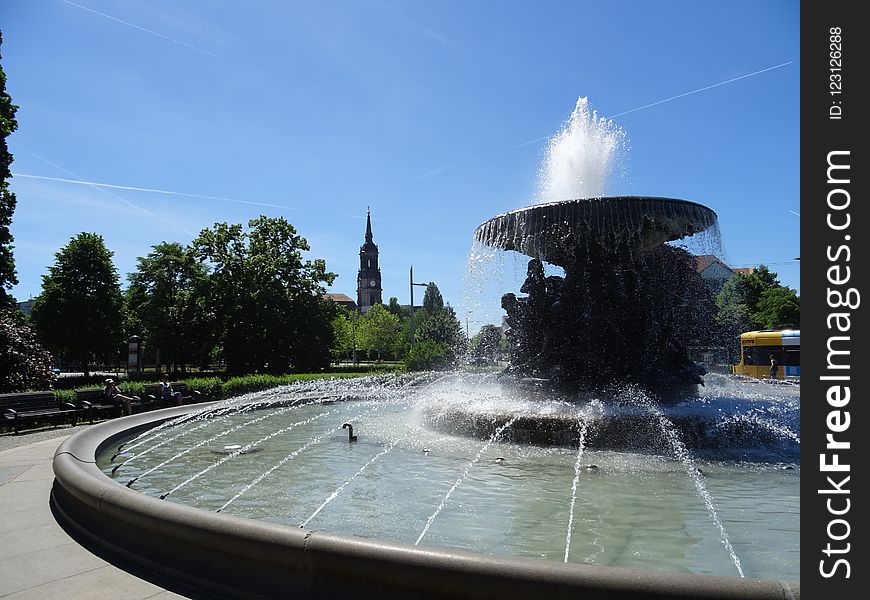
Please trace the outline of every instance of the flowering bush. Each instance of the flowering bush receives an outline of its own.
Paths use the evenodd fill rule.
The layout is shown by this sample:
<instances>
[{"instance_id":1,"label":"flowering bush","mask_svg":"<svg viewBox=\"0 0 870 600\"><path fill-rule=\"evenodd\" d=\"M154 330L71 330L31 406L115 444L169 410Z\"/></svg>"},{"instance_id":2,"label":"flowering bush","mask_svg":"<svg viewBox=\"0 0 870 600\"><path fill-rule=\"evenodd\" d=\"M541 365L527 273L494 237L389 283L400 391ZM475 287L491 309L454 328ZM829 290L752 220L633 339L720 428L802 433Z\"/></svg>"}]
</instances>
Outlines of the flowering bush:
<instances>
[{"instance_id":1,"label":"flowering bush","mask_svg":"<svg viewBox=\"0 0 870 600\"><path fill-rule=\"evenodd\" d=\"M24 324L18 322L9 311L0 310L0 393L22 392L30 390L46 390L50 388L56 376L51 370L52 355L40 346L30 328Z\"/></svg>"}]
</instances>

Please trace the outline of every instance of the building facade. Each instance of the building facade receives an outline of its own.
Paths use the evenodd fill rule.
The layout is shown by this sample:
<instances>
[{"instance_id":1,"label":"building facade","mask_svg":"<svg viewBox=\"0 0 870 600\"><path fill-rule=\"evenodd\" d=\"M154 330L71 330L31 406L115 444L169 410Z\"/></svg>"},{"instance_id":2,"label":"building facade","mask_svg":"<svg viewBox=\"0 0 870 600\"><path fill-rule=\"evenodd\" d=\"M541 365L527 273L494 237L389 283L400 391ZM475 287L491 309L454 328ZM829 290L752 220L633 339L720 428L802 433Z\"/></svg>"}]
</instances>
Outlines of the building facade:
<instances>
[{"instance_id":1,"label":"building facade","mask_svg":"<svg viewBox=\"0 0 870 600\"><path fill-rule=\"evenodd\" d=\"M377 246L373 241L370 213L370 209L367 214L365 241L360 250L360 266L357 281L357 304L362 314L374 305L382 303L382 284L381 273L378 263L379 250Z\"/></svg>"}]
</instances>

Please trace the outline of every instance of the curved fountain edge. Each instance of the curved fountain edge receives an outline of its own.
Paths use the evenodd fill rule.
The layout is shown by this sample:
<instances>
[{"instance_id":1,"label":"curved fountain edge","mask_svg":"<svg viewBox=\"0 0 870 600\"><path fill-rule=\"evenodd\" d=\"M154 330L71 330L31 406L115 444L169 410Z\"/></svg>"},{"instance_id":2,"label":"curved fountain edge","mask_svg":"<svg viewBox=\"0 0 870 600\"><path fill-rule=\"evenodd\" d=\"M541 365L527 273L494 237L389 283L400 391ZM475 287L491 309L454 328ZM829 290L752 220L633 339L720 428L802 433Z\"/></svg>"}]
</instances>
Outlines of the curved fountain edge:
<instances>
[{"instance_id":1,"label":"curved fountain edge","mask_svg":"<svg viewBox=\"0 0 870 600\"><path fill-rule=\"evenodd\" d=\"M56 479L50 499L58 521L110 555L132 562L159 578L177 582L182 588L229 598L277 598L296 597L329 598L501 598L509 597L600 598L800 599L800 583L572 564L444 550L367 539L343 537L311 529L299 529L210 512L150 497L132 490L106 476L96 465L96 454L113 441L189 412L192 407L178 407L117 419L92 426L68 438L55 452L53 467Z\"/></svg>"}]
</instances>

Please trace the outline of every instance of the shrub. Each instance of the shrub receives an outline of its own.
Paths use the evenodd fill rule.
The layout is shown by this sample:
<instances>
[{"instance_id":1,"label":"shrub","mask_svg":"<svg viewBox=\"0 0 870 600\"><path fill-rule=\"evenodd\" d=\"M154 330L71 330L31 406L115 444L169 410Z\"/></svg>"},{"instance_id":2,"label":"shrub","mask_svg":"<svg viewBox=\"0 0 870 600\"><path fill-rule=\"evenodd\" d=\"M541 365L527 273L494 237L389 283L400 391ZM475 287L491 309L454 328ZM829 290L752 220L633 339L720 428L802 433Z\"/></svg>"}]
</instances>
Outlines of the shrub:
<instances>
[{"instance_id":1,"label":"shrub","mask_svg":"<svg viewBox=\"0 0 870 600\"><path fill-rule=\"evenodd\" d=\"M0 309L0 393L22 392L30 390L48 390L56 377L51 370L51 355L39 344L30 328L16 319L11 312Z\"/></svg>"},{"instance_id":2,"label":"shrub","mask_svg":"<svg viewBox=\"0 0 870 600\"><path fill-rule=\"evenodd\" d=\"M405 363L409 371L435 370L450 368L452 353L448 345L444 343L435 342L431 340L423 340L418 342L411 348L406 357Z\"/></svg>"}]
</instances>

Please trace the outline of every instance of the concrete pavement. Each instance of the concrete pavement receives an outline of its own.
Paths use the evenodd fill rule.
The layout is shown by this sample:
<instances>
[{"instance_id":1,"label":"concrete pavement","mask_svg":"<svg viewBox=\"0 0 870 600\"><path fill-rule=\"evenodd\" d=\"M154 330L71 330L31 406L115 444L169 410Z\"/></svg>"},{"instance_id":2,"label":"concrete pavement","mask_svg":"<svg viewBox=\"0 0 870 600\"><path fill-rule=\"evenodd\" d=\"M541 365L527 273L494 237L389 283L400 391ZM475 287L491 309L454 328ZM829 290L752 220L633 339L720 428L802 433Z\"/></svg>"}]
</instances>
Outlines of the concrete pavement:
<instances>
[{"instance_id":1,"label":"concrete pavement","mask_svg":"<svg viewBox=\"0 0 870 600\"><path fill-rule=\"evenodd\" d=\"M83 547L66 533L57 523L50 509L49 498L53 480L52 461L55 450L67 436L63 436L35 442L0 451L0 599L7 600L110 600L165 600L186 598L125 571L104 560ZM19 437L16 441L24 441L26 434Z\"/></svg>"}]
</instances>

